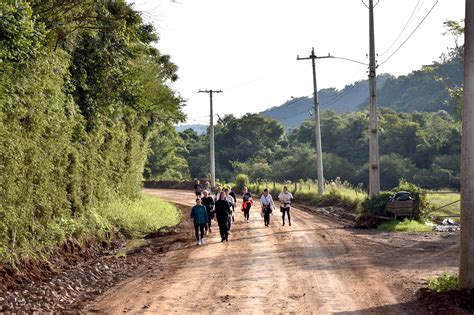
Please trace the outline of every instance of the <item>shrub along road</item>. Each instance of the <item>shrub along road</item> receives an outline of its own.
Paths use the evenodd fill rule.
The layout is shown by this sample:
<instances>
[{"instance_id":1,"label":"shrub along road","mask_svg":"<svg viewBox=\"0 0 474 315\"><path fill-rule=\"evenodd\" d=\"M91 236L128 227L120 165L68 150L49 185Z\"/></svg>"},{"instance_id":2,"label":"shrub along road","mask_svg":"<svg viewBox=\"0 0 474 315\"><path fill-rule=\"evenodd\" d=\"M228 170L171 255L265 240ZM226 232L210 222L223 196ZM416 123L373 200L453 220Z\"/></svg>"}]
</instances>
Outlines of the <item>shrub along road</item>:
<instances>
[{"instance_id":1,"label":"shrub along road","mask_svg":"<svg viewBox=\"0 0 474 315\"><path fill-rule=\"evenodd\" d=\"M220 243L217 225L203 246L189 246L194 240L192 236L193 232L189 230L189 243L170 251L163 257L159 268L135 276L108 291L86 307L85 311L110 313L148 311L163 313L174 312L256 312L371 313L420 313L422 307L416 302L415 293L424 283L423 278L446 271L456 271L458 251L458 236L454 234L441 234L391 233L357 230L343 226L339 221L296 209L292 210L293 226L281 226L280 212L276 211L270 227L265 227L258 211L259 206L256 202L251 211L251 223L243 223L243 215L239 211L228 243ZM146 192L187 207L194 204L194 195L190 192L171 190L147 190Z\"/></svg>"}]
</instances>

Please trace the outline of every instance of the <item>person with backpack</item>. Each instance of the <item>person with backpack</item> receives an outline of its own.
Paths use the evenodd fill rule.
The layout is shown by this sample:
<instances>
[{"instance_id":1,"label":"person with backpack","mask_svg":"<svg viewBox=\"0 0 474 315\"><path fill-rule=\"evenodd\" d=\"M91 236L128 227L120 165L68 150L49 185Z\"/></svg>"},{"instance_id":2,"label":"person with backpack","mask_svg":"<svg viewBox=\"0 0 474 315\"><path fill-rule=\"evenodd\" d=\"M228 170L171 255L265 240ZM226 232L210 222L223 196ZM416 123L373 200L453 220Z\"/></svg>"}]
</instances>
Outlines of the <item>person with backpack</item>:
<instances>
[{"instance_id":1,"label":"person with backpack","mask_svg":"<svg viewBox=\"0 0 474 315\"><path fill-rule=\"evenodd\" d=\"M196 205L192 208L190 217L193 219L194 226L195 230L195 234L197 242L197 245L201 245L204 244L204 232L205 228L209 221L207 212L206 207L201 204L201 199L197 197L196 201Z\"/></svg>"},{"instance_id":2,"label":"person with backpack","mask_svg":"<svg viewBox=\"0 0 474 315\"><path fill-rule=\"evenodd\" d=\"M228 195L232 196L232 197L234 201L232 204L232 222L235 222L234 216L235 210L237 199L235 192L232 190L231 186L228 186Z\"/></svg>"},{"instance_id":3,"label":"person with backpack","mask_svg":"<svg viewBox=\"0 0 474 315\"><path fill-rule=\"evenodd\" d=\"M225 187L224 192L226 196L226 199L229 204L230 207L230 211L228 219L228 234L230 234L231 226L234 219L235 200L236 201L235 199L230 193L228 188L226 188ZM234 194L235 196L235 193Z\"/></svg>"},{"instance_id":4,"label":"person with backpack","mask_svg":"<svg viewBox=\"0 0 474 315\"><path fill-rule=\"evenodd\" d=\"M269 226L270 222L270 216L272 213L274 208L274 204L272 196L269 194L269 190L265 187L263 194L260 199L264 221L265 226Z\"/></svg>"},{"instance_id":5,"label":"person with backpack","mask_svg":"<svg viewBox=\"0 0 474 315\"><path fill-rule=\"evenodd\" d=\"M203 204L206 208L208 215L208 220L209 218L208 224L205 231L211 233L212 232L211 228L212 222L213 217L214 219L214 202L215 204L213 197L208 194L210 193L206 190L203 191L203 196L201 200L202 206Z\"/></svg>"},{"instance_id":6,"label":"person with backpack","mask_svg":"<svg viewBox=\"0 0 474 315\"><path fill-rule=\"evenodd\" d=\"M290 215L291 201L293 200L293 196L292 195L288 190L287 186L284 186L283 191L279 194L278 198L279 198L281 204L280 206L280 210L282 214L282 225L285 226L285 213L287 213L289 226L291 226L291 219Z\"/></svg>"},{"instance_id":7,"label":"person with backpack","mask_svg":"<svg viewBox=\"0 0 474 315\"><path fill-rule=\"evenodd\" d=\"M215 215L218 222L220 234L221 236L221 242L228 241L228 228L230 212L231 212L230 205L228 201L226 199L227 197L225 192L221 192L220 196L219 194L219 198L215 203Z\"/></svg>"},{"instance_id":8,"label":"person with backpack","mask_svg":"<svg viewBox=\"0 0 474 315\"><path fill-rule=\"evenodd\" d=\"M243 199L242 208L241 208L244 214L244 222L249 222L249 217L250 209L253 203L252 198L252 196L247 187L244 186L243 188L242 197Z\"/></svg>"}]
</instances>

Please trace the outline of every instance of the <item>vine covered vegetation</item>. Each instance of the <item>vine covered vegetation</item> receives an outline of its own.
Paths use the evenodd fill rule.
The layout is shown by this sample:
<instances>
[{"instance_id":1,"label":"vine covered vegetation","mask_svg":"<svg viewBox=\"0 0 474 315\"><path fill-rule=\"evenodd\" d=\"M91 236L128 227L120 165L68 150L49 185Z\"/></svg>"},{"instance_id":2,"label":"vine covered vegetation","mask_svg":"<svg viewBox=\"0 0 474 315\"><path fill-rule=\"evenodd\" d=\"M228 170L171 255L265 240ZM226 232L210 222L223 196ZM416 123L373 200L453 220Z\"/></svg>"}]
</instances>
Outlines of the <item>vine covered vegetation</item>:
<instances>
[{"instance_id":1,"label":"vine covered vegetation","mask_svg":"<svg viewBox=\"0 0 474 315\"><path fill-rule=\"evenodd\" d=\"M149 139L160 133L174 133L173 125L185 119L181 110L182 100L170 87L170 83L177 79L177 67L155 47L158 37L153 27L143 21L138 12L123 0L110 1L74 0L6 0L0 2L0 127L0 260L14 262L31 257L31 248L38 250L61 242L69 236L108 237L103 232L109 223L101 208L110 212L111 201L139 199L144 166L149 148Z\"/></svg>"}]
</instances>

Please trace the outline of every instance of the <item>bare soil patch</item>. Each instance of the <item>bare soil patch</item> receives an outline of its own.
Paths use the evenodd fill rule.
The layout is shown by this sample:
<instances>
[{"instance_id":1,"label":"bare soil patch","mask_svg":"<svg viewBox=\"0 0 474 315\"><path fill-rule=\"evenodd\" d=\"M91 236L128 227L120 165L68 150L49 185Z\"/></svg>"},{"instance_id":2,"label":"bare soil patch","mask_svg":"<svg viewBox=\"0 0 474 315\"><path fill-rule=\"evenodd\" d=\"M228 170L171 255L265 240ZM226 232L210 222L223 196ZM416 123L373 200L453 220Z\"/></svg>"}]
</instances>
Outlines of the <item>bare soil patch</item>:
<instances>
[{"instance_id":1,"label":"bare soil patch","mask_svg":"<svg viewBox=\"0 0 474 315\"><path fill-rule=\"evenodd\" d=\"M116 255L123 252L127 242L104 243L100 246L82 247L73 240L68 241L68 244L59 249L53 260L47 265L38 267L32 266L23 266L24 274L9 268L0 269L0 277L4 289L0 295L0 312L16 313L36 311L40 312L63 311L78 312L83 308L84 304L123 281L150 271L159 271L162 267L160 260L164 253L187 245L189 238L188 234L191 224L186 214L183 221L177 226L166 228L146 236L144 246L129 249L124 255ZM189 212L189 207L181 206L183 214Z\"/></svg>"}]
</instances>

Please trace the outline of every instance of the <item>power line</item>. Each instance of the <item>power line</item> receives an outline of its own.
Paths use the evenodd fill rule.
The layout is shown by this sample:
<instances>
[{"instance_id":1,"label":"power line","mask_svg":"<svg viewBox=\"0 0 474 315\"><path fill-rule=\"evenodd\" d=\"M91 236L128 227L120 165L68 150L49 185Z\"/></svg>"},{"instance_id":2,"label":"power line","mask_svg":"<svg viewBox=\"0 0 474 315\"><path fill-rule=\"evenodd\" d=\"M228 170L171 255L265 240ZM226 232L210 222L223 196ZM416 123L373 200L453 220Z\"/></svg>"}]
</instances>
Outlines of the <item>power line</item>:
<instances>
[{"instance_id":1,"label":"power line","mask_svg":"<svg viewBox=\"0 0 474 315\"><path fill-rule=\"evenodd\" d=\"M335 56L331 56L331 58L344 60L347 61L348 61L359 64L366 66L370 65L367 63L366 63L352 59L344 57Z\"/></svg>"},{"instance_id":2,"label":"power line","mask_svg":"<svg viewBox=\"0 0 474 315\"><path fill-rule=\"evenodd\" d=\"M365 6L366 6L368 10L369 8L369 6L363 1L365 0L361 0L361 1L364 5ZM380 0L378 0L376 4L373 6L374 8L379 4Z\"/></svg>"},{"instance_id":3,"label":"power line","mask_svg":"<svg viewBox=\"0 0 474 315\"><path fill-rule=\"evenodd\" d=\"M439 2L439 0L436 0L436 1L427 13L416 27L402 43L391 55L378 65L378 66L382 66L385 63L398 52L401 48L411 37L418 29L421 25L426 19L430 14L435 7Z\"/></svg>"},{"instance_id":4,"label":"power line","mask_svg":"<svg viewBox=\"0 0 474 315\"><path fill-rule=\"evenodd\" d=\"M401 31L389 47L382 53L378 56L382 56L386 54L396 43L407 28L411 23L413 20L413 18L421 1L422 0L418 0L411 14Z\"/></svg>"}]
</instances>

